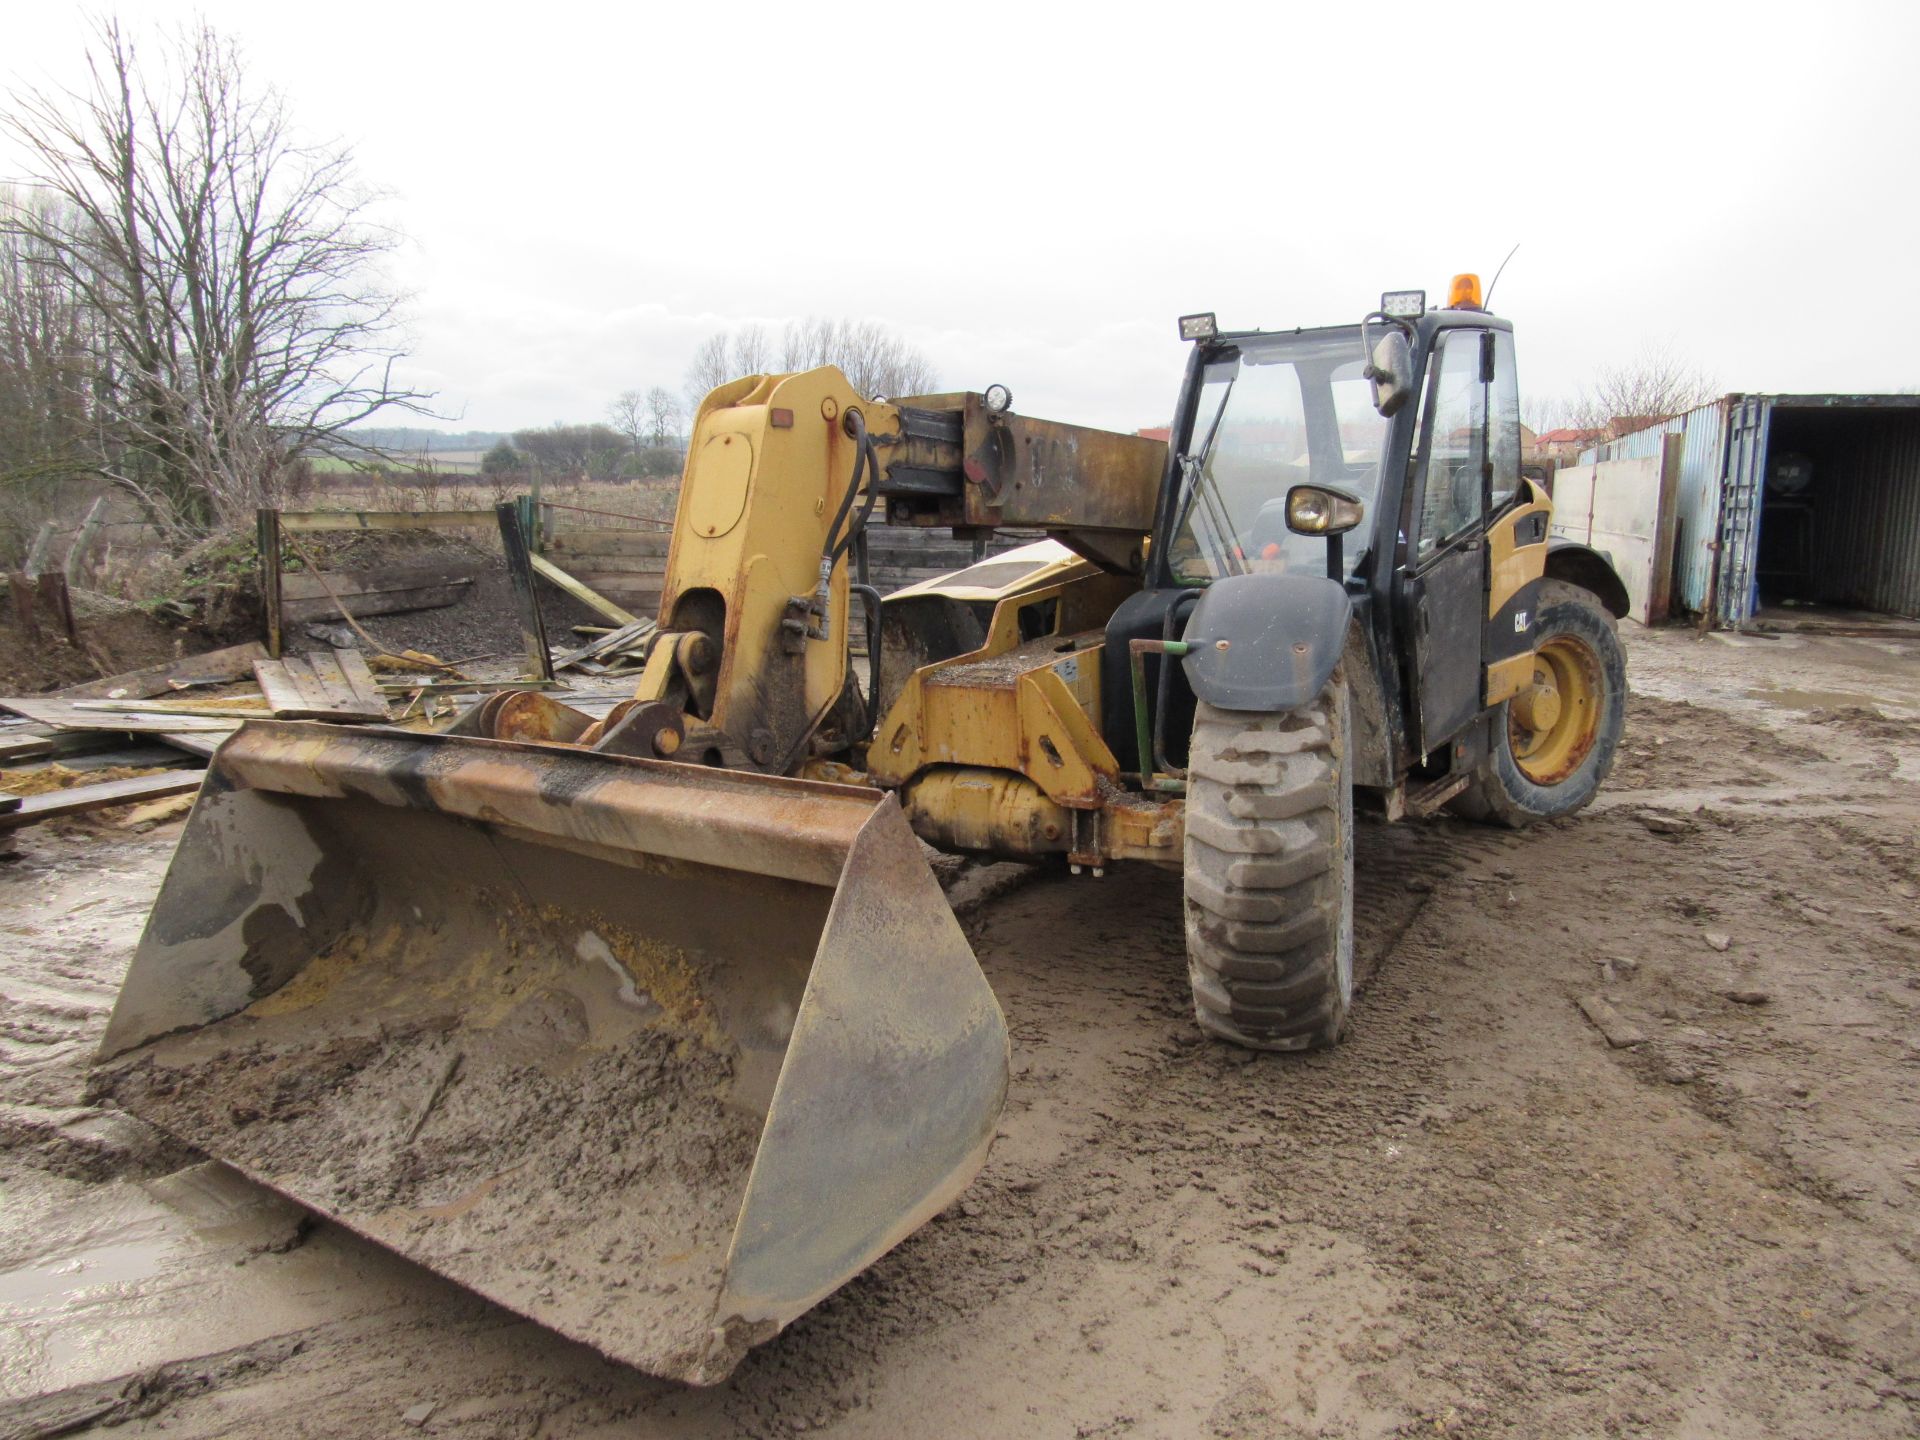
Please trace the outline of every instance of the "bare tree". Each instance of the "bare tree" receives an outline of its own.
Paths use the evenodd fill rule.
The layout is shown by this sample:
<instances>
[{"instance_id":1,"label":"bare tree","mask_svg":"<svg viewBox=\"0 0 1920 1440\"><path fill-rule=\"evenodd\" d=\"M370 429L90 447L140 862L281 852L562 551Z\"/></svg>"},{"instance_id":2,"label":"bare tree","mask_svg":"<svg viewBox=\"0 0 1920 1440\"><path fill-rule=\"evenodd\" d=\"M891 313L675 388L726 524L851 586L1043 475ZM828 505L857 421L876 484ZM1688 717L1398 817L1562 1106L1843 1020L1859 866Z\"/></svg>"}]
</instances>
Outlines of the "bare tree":
<instances>
[{"instance_id":1,"label":"bare tree","mask_svg":"<svg viewBox=\"0 0 1920 1440\"><path fill-rule=\"evenodd\" d=\"M937 388L936 374L929 359L883 325L873 321L853 321L811 317L787 323L782 332L776 369L791 372L831 364L841 369L855 389L866 396L894 398L927 393ZM762 325L750 323L731 335L716 334L701 345L688 369L686 393L693 409L710 389L727 380L774 370L777 362Z\"/></svg>"},{"instance_id":2,"label":"bare tree","mask_svg":"<svg viewBox=\"0 0 1920 1440\"><path fill-rule=\"evenodd\" d=\"M95 477L99 464L94 398L87 381L89 358L98 338L97 318L49 273L47 247L0 224L0 479L9 520L15 516L18 501L37 509L62 482ZM54 200L0 189L0 220L14 213L32 216L39 229L63 223Z\"/></svg>"},{"instance_id":3,"label":"bare tree","mask_svg":"<svg viewBox=\"0 0 1920 1440\"><path fill-rule=\"evenodd\" d=\"M731 343L731 361L736 372L739 376L765 374L773 369L772 348L764 327L756 322L744 325L734 332Z\"/></svg>"},{"instance_id":4,"label":"bare tree","mask_svg":"<svg viewBox=\"0 0 1920 1440\"><path fill-rule=\"evenodd\" d=\"M729 337L724 331L708 338L695 352L686 372L685 393L689 410L696 411L708 392L736 375L730 360Z\"/></svg>"},{"instance_id":5,"label":"bare tree","mask_svg":"<svg viewBox=\"0 0 1920 1440\"><path fill-rule=\"evenodd\" d=\"M649 389L645 397L646 415L649 435L652 446L657 449L666 447L676 435L681 412L677 399L665 387L655 386Z\"/></svg>"},{"instance_id":6,"label":"bare tree","mask_svg":"<svg viewBox=\"0 0 1920 1440\"><path fill-rule=\"evenodd\" d=\"M151 76L118 24L107 23L88 57L90 84L80 92L18 94L0 122L20 146L56 207L13 207L0 216L0 233L31 249L40 272L92 315L84 376L110 439L96 456L100 475L135 497L158 526L181 537L201 534L275 496L302 456L356 448L346 428L392 406L420 410L427 397L395 381L400 298L379 282L377 269L397 238L373 226L346 150L299 142L279 94L245 87L239 52L202 25L173 43L164 75Z\"/></svg>"},{"instance_id":7,"label":"bare tree","mask_svg":"<svg viewBox=\"0 0 1920 1440\"><path fill-rule=\"evenodd\" d=\"M647 416L647 397L637 390L629 390L621 393L609 406L608 417L614 427L629 439L631 451L637 453L642 446Z\"/></svg>"},{"instance_id":8,"label":"bare tree","mask_svg":"<svg viewBox=\"0 0 1920 1440\"><path fill-rule=\"evenodd\" d=\"M1601 368L1594 381L1562 413L1571 428L1608 431L1616 436L1642 429L1691 410L1716 398L1720 392L1716 379L1677 354L1670 343L1647 343L1626 363Z\"/></svg>"},{"instance_id":9,"label":"bare tree","mask_svg":"<svg viewBox=\"0 0 1920 1440\"><path fill-rule=\"evenodd\" d=\"M868 396L897 397L926 393L936 388L935 372L929 360L886 327L874 321L853 321L813 317L789 323L782 334L781 369L792 371L830 364L841 369L855 389Z\"/></svg>"}]
</instances>

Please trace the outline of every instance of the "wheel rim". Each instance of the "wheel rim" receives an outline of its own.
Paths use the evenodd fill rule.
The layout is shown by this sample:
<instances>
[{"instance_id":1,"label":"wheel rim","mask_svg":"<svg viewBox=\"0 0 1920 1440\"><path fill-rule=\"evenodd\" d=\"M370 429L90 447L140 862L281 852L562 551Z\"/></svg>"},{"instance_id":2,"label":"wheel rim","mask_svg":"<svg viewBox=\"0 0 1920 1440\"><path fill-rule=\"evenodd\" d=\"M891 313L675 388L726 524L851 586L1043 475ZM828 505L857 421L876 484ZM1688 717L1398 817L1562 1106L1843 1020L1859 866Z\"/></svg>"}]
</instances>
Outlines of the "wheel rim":
<instances>
[{"instance_id":1,"label":"wheel rim","mask_svg":"<svg viewBox=\"0 0 1920 1440\"><path fill-rule=\"evenodd\" d=\"M1532 685L1513 698L1508 707L1509 742L1514 760L1521 773L1535 785L1551 786L1568 778L1590 754L1598 734L1604 693L1603 673L1598 655L1583 641L1568 634L1547 639L1536 652Z\"/></svg>"}]
</instances>

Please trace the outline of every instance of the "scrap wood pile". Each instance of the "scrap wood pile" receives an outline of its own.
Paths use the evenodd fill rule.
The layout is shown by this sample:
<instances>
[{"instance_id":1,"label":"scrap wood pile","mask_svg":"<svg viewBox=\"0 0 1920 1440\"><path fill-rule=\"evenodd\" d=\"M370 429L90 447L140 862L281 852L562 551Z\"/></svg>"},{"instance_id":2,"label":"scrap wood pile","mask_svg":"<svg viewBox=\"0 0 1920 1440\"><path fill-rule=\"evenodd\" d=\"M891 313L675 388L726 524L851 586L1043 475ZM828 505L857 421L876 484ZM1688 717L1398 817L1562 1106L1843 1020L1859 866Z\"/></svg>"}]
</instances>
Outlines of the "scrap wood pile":
<instances>
[{"instance_id":1,"label":"scrap wood pile","mask_svg":"<svg viewBox=\"0 0 1920 1440\"><path fill-rule=\"evenodd\" d=\"M512 505L498 515L526 648L527 677L469 675L465 667L369 633L359 617L441 609L457 604L473 588L472 557L443 544L429 560L328 572L292 531L388 531L441 521L484 522L495 514L262 513L260 555L268 639L181 658L44 694L0 699L0 835L41 820L133 805L142 816L184 812L217 745L250 717L439 729L490 692L573 688L558 676L626 678L640 671L659 627L619 607L527 547ZM562 648L547 644L534 578L543 579L607 622L572 627L582 643ZM630 685L568 695L574 709L601 716L630 693ZM275 654L290 622L326 647L304 655ZM282 540L305 571L281 573Z\"/></svg>"},{"instance_id":2,"label":"scrap wood pile","mask_svg":"<svg viewBox=\"0 0 1920 1440\"><path fill-rule=\"evenodd\" d=\"M570 669L596 676L616 676L634 673L643 668L649 645L658 628L652 620L634 619L619 627L577 626L575 632L593 637L583 645L567 652L554 651L553 668L556 673Z\"/></svg>"},{"instance_id":3,"label":"scrap wood pile","mask_svg":"<svg viewBox=\"0 0 1920 1440\"><path fill-rule=\"evenodd\" d=\"M301 657L269 658L260 642L249 642L37 696L0 698L0 786L0 833L53 818L133 805L130 823L183 811L200 782L206 761L223 739L248 718L308 718L350 723L384 723L394 719L389 694L414 697L441 684L437 679L380 683L361 654L350 650ZM179 804L153 808L178 796ZM258 688L243 688L249 676Z\"/></svg>"},{"instance_id":4,"label":"scrap wood pile","mask_svg":"<svg viewBox=\"0 0 1920 1440\"><path fill-rule=\"evenodd\" d=\"M432 656L410 651L366 657L358 649L342 648L273 660L260 642L249 642L36 696L0 699L0 835L47 819L133 805L129 825L184 813L216 746L249 718L308 719L343 724L386 724L436 728L490 691L560 688L546 680L473 679ZM654 622L637 620L625 626L595 630L585 644L553 656L554 668L608 676L631 675L642 663ZM621 698L619 693L568 697L593 712Z\"/></svg>"}]
</instances>

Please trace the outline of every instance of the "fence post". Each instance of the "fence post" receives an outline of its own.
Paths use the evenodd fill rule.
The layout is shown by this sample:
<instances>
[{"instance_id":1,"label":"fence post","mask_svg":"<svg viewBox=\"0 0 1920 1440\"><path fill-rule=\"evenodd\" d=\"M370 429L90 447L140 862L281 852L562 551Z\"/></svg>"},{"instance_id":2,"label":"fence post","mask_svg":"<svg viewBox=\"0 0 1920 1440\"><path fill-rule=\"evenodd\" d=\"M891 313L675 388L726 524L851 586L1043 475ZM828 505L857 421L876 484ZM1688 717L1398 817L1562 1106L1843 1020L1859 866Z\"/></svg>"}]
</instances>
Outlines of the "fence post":
<instances>
[{"instance_id":1,"label":"fence post","mask_svg":"<svg viewBox=\"0 0 1920 1440\"><path fill-rule=\"evenodd\" d=\"M270 658L279 659L282 652L281 552L280 515L277 509L262 507L257 512L257 540L261 595L265 616L267 652Z\"/></svg>"},{"instance_id":2,"label":"fence post","mask_svg":"<svg viewBox=\"0 0 1920 1440\"><path fill-rule=\"evenodd\" d=\"M65 575L59 571L46 571L35 577L37 596L42 606L53 613L69 643L77 645L79 641L76 622Z\"/></svg>"},{"instance_id":3,"label":"fence post","mask_svg":"<svg viewBox=\"0 0 1920 1440\"><path fill-rule=\"evenodd\" d=\"M27 575L37 575L45 569L46 558L56 529L55 523L51 520L46 520L41 526L29 548L23 567L23 573Z\"/></svg>"},{"instance_id":4,"label":"fence post","mask_svg":"<svg viewBox=\"0 0 1920 1440\"><path fill-rule=\"evenodd\" d=\"M107 498L104 494L97 498L86 514L75 540L67 555L63 568L65 578L69 585L78 583L89 553L103 524Z\"/></svg>"},{"instance_id":5,"label":"fence post","mask_svg":"<svg viewBox=\"0 0 1920 1440\"><path fill-rule=\"evenodd\" d=\"M515 502L518 523L528 549L534 553L543 549L538 524L538 508L535 496L523 493Z\"/></svg>"},{"instance_id":6,"label":"fence post","mask_svg":"<svg viewBox=\"0 0 1920 1440\"><path fill-rule=\"evenodd\" d=\"M40 637L36 614L35 591L28 577L23 572L7 574L7 583L15 614L24 636L31 644L38 645Z\"/></svg>"},{"instance_id":7,"label":"fence post","mask_svg":"<svg viewBox=\"0 0 1920 1440\"><path fill-rule=\"evenodd\" d=\"M495 507L509 575L519 605L523 642L532 673L541 680L553 679L552 662L539 605L526 533L521 523L522 501L505 501Z\"/></svg>"},{"instance_id":8,"label":"fence post","mask_svg":"<svg viewBox=\"0 0 1920 1440\"><path fill-rule=\"evenodd\" d=\"M536 468L530 477L529 493L526 498L527 532L531 548L536 551L544 551L548 540L544 524L544 515L541 503L541 474Z\"/></svg>"}]
</instances>

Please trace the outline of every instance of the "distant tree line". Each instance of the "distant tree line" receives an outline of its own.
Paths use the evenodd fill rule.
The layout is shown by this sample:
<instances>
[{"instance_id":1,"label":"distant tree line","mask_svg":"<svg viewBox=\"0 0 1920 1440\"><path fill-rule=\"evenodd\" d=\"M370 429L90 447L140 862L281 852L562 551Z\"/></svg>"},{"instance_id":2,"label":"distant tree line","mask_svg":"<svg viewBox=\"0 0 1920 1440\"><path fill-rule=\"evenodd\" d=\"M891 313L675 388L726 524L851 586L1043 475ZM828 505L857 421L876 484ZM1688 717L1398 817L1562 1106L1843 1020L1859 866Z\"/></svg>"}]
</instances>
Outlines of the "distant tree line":
<instances>
[{"instance_id":1,"label":"distant tree line","mask_svg":"<svg viewBox=\"0 0 1920 1440\"><path fill-rule=\"evenodd\" d=\"M603 423L575 424L556 423L543 429L522 429L499 441L481 457L482 474L494 479L538 475L550 478L609 480L671 477L679 473L684 455L676 435L663 435L664 444L639 443L653 438L648 434L637 437Z\"/></svg>"}]
</instances>

